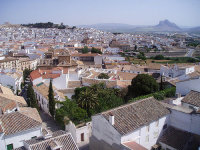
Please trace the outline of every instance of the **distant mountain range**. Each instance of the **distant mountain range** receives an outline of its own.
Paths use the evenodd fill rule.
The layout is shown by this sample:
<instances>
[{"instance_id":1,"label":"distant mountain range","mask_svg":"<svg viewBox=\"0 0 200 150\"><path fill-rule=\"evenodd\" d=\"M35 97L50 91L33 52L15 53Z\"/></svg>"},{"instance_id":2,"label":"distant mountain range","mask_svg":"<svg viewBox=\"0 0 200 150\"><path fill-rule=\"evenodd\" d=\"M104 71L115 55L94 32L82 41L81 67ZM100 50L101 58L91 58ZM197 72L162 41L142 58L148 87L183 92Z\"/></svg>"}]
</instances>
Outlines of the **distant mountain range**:
<instances>
[{"instance_id":1,"label":"distant mountain range","mask_svg":"<svg viewBox=\"0 0 200 150\"><path fill-rule=\"evenodd\" d=\"M158 25L152 26L147 26L141 25L141 26L125 24L115 23L106 23L102 24L86 25L81 25L78 27L89 28L93 28L105 31L116 32L180 32L184 31L191 32L200 32L200 27L190 28L182 28L178 26L174 23L173 23L168 20L162 20L164 21L160 21Z\"/></svg>"}]
</instances>

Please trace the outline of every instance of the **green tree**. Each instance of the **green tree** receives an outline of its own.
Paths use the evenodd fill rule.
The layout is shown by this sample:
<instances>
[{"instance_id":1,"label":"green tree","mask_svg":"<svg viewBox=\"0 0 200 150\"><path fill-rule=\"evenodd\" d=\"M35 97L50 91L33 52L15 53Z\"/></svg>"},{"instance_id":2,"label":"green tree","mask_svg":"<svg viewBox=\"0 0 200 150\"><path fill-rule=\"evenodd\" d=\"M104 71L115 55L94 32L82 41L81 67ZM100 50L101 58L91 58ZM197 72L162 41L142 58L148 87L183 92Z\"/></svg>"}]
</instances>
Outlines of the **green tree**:
<instances>
[{"instance_id":1,"label":"green tree","mask_svg":"<svg viewBox=\"0 0 200 150\"><path fill-rule=\"evenodd\" d=\"M98 76L98 79L108 79L111 78L107 75L109 74L104 73L100 73Z\"/></svg>"},{"instance_id":2,"label":"green tree","mask_svg":"<svg viewBox=\"0 0 200 150\"><path fill-rule=\"evenodd\" d=\"M161 60L165 59L163 55L157 55L153 58L156 60Z\"/></svg>"},{"instance_id":3,"label":"green tree","mask_svg":"<svg viewBox=\"0 0 200 150\"><path fill-rule=\"evenodd\" d=\"M96 105L98 105L97 96L97 94L93 93L92 90L91 91L88 87L85 91L80 92L80 96L77 100L77 102L78 106L86 110L89 117L91 117L91 112L90 110L95 108Z\"/></svg>"},{"instance_id":4,"label":"green tree","mask_svg":"<svg viewBox=\"0 0 200 150\"><path fill-rule=\"evenodd\" d=\"M163 76L161 74L161 78L160 87L160 91L163 90L164 90L163 83Z\"/></svg>"},{"instance_id":5,"label":"green tree","mask_svg":"<svg viewBox=\"0 0 200 150\"><path fill-rule=\"evenodd\" d=\"M144 53L143 52L139 52L141 53L137 55L138 60L139 59L146 60L146 57Z\"/></svg>"},{"instance_id":6,"label":"green tree","mask_svg":"<svg viewBox=\"0 0 200 150\"><path fill-rule=\"evenodd\" d=\"M25 81L29 76L32 71L32 70L26 68L23 72L23 80Z\"/></svg>"},{"instance_id":7,"label":"green tree","mask_svg":"<svg viewBox=\"0 0 200 150\"><path fill-rule=\"evenodd\" d=\"M134 49L136 52L137 49L137 45L135 45Z\"/></svg>"},{"instance_id":8,"label":"green tree","mask_svg":"<svg viewBox=\"0 0 200 150\"><path fill-rule=\"evenodd\" d=\"M27 94L27 99L28 101L27 102L29 107L36 108L38 110L39 110L36 97L33 89L31 84L28 85Z\"/></svg>"},{"instance_id":9,"label":"green tree","mask_svg":"<svg viewBox=\"0 0 200 150\"><path fill-rule=\"evenodd\" d=\"M99 113L106 110L110 109L114 107L121 106L119 105L123 104L123 99L122 101L120 90L116 89L108 88L107 89L104 83L101 83L92 85L89 87L75 88L75 94L73 97L73 98L79 105L79 106L87 111L89 117L93 114ZM88 104L92 106L91 108L90 106L88 111L86 106L85 108L84 105L87 102L87 103L91 101L92 99L92 105L90 104ZM80 105L80 101L82 102L83 100L84 98L84 104L81 104ZM86 99L87 97L87 100Z\"/></svg>"},{"instance_id":10,"label":"green tree","mask_svg":"<svg viewBox=\"0 0 200 150\"><path fill-rule=\"evenodd\" d=\"M84 46L83 50L82 48L82 53L84 54L89 52L89 50L87 46Z\"/></svg>"},{"instance_id":11,"label":"green tree","mask_svg":"<svg viewBox=\"0 0 200 150\"><path fill-rule=\"evenodd\" d=\"M102 53L99 49L92 47L91 52L92 53L97 53L102 54Z\"/></svg>"},{"instance_id":12,"label":"green tree","mask_svg":"<svg viewBox=\"0 0 200 150\"><path fill-rule=\"evenodd\" d=\"M76 124L78 124L82 122L84 122L88 119L87 112L83 109L79 107L78 106L75 101L72 101L66 98L66 101L62 102L59 103L63 106L61 108L57 109L56 110L55 118L58 123L63 126L64 126L64 118L66 117L70 118L68 119L70 120Z\"/></svg>"},{"instance_id":13,"label":"green tree","mask_svg":"<svg viewBox=\"0 0 200 150\"><path fill-rule=\"evenodd\" d=\"M159 86L155 79L151 76L147 74L141 74L137 75L134 79L133 77L131 84L128 88L128 92L126 98L126 102L131 98L132 98L144 95L150 94L155 92L159 90L158 89Z\"/></svg>"},{"instance_id":14,"label":"green tree","mask_svg":"<svg viewBox=\"0 0 200 150\"><path fill-rule=\"evenodd\" d=\"M54 93L52 85L52 78L50 81L49 88L49 92L48 96L49 100L49 111L52 117L54 118L55 112L55 104Z\"/></svg>"}]
</instances>

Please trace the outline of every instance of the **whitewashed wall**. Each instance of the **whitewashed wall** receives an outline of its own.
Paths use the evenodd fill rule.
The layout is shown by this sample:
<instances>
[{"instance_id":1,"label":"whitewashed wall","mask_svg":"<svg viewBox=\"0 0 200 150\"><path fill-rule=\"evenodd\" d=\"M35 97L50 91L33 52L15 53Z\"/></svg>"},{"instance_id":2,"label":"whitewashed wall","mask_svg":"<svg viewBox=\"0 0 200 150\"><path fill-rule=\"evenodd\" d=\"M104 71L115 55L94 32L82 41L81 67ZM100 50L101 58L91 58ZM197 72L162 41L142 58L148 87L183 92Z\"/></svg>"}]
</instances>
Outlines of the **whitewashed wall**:
<instances>
[{"instance_id":1,"label":"whitewashed wall","mask_svg":"<svg viewBox=\"0 0 200 150\"><path fill-rule=\"evenodd\" d=\"M4 143L4 145L0 145L1 150L7 150L6 146L10 144L13 144L13 147L14 149L19 147L23 146L23 140L30 140L32 137L37 136L37 137L42 136L42 133L41 128L43 127L37 127L39 128L32 129L22 132L18 132L18 133L6 136L4 135L5 136L0 136L0 144L3 143Z\"/></svg>"},{"instance_id":2,"label":"whitewashed wall","mask_svg":"<svg viewBox=\"0 0 200 150\"><path fill-rule=\"evenodd\" d=\"M98 140L102 140L108 143L109 145L116 144L120 145L121 143L121 136L113 127L104 117L100 115L95 115L97 116L92 116L92 123L93 127L92 128L92 136L96 137Z\"/></svg>"},{"instance_id":3,"label":"whitewashed wall","mask_svg":"<svg viewBox=\"0 0 200 150\"><path fill-rule=\"evenodd\" d=\"M182 112L175 110L172 109L171 112L169 122L170 125L185 131L191 132L196 134L200 135L200 114L190 114Z\"/></svg>"},{"instance_id":4,"label":"whitewashed wall","mask_svg":"<svg viewBox=\"0 0 200 150\"><path fill-rule=\"evenodd\" d=\"M198 79L194 79L178 82L176 84L176 93L180 93L182 95L186 95L192 90L199 91L200 93L200 78L196 78Z\"/></svg>"},{"instance_id":5,"label":"whitewashed wall","mask_svg":"<svg viewBox=\"0 0 200 150\"><path fill-rule=\"evenodd\" d=\"M100 64L101 66L102 62L102 56L98 56L98 55L94 57L94 61L95 65L96 65Z\"/></svg>"},{"instance_id":6,"label":"whitewashed wall","mask_svg":"<svg viewBox=\"0 0 200 150\"><path fill-rule=\"evenodd\" d=\"M167 124L168 120L168 116L166 116L159 119L159 120L153 122L149 124L149 131L147 130L147 126L144 126L134 131L133 132L123 136L121 139L121 143L127 142L130 141L134 141L146 148L149 149L155 144L156 144L157 140L158 140L159 136L162 131L164 125ZM146 140L147 138L149 139L148 141ZM158 125L157 127L157 122L158 121Z\"/></svg>"},{"instance_id":7,"label":"whitewashed wall","mask_svg":"<svg viewBox=\"0 0 200 150\"><path fill-rule=\"evenodd\" d=\"M92 131L92 124L91 122L85 123L87 124L83 126L79 128L78 128L70 121L68 125L65 126L65 130L70 132L72 135L74 139L77 144L83 146L84 144L88 144L89 143L89 139L91 135ZM81 134L84 133L84 141L81 141Z\"/></svg>"}]
</instances>

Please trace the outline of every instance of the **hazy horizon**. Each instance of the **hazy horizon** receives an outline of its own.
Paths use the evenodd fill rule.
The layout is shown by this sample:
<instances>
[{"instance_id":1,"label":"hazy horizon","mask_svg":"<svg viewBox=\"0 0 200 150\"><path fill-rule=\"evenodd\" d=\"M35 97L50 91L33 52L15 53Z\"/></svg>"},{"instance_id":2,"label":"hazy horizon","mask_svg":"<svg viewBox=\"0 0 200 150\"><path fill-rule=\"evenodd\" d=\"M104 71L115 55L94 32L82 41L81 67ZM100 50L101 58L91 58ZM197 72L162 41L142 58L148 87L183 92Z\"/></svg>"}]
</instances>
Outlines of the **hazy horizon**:
<instances>
[{"instance_id":1,"label":"hazy horizon","mask_svg":"<svg viewBox=\"0 0 200 150\"><path fill-rule=\"evenodd\" d=\"M4 0L0 0L0 24L5 22L9 22L13 24L21 24L41 22L53 22L58 24L62 22L67 25L88 25L99 24L112 23L132 25L146 25L144 26L156 25L162 20L168 19L169 21L174 23L181 27L193 27L200 26L200 10L199 8L200 4L199 0L158 0L123 0L125 1L117 0L83 0L72 0L74 1L66 0Z\"/></svg>"}]
</instances>

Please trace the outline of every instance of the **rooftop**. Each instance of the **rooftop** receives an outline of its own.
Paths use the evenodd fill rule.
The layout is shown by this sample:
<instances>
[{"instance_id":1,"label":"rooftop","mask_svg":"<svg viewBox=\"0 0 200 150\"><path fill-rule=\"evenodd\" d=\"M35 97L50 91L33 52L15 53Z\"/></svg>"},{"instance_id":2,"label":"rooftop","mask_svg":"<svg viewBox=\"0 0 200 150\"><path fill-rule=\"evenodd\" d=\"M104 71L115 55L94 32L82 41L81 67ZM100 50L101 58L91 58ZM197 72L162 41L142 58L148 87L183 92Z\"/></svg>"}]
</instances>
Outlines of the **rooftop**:
<instances>
[{"instance_id":1,"label":"rooftop","mask_svg":"<svg viewBox=\"0 0 200 150\"><path fill-rule=\"evenodd\" d=\"M164 116L170 113L171 112L156 100L152 97L144 99L140 100L139 100L135 102L124 105L110 110L102 113L100 114L107 120L109 120L109 114L111 113L115 118L115 122L113 126L121 135L124 135L145 125L147 125L153 121L155 121Z\"/></svg>"},{"instance_id":2,"label":"rooftop","mask_svg":"<svg viewBox=\"0 0 200 150\"><path fill-rule=\"evenodd\" d=\"M200 92L194 91L193 90L189 92L182 100L182 102L190 104L195 106L200 107Z\"/></svg>"}]
</instances>

